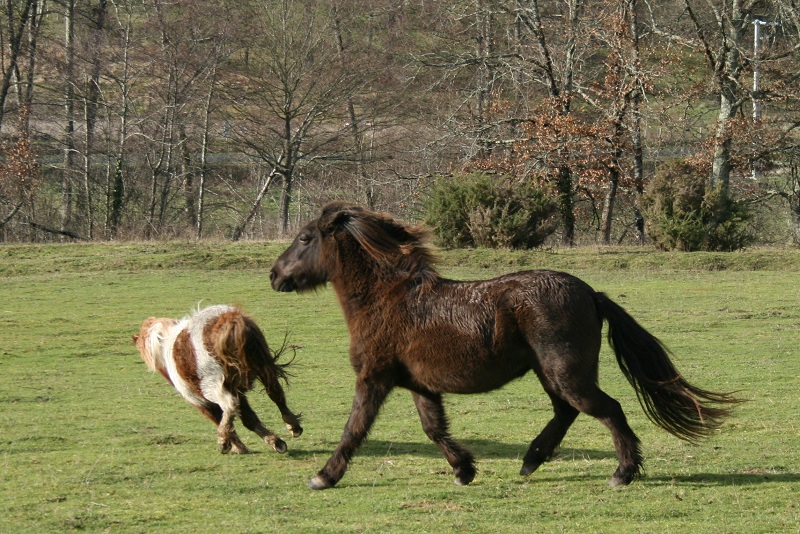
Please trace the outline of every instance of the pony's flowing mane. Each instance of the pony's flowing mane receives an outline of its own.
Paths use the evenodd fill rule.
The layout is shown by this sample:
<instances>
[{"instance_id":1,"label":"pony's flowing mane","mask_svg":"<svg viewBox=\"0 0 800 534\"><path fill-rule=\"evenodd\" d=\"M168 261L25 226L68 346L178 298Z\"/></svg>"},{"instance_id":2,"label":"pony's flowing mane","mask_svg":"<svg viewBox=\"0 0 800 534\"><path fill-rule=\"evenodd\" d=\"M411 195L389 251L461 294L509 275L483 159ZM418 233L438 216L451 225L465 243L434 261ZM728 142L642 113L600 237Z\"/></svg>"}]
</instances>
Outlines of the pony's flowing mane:
<instances>
[{"instance_id":1,"label":"pony's flowing mane","mask_svg":"<svg viewBox=\"0 0 800 534\"><path fill-rule=\"evenodd\" d=\"M434 249L429 243L430 233L426 227L405 225L397 221L388 214L369 212L360 208L349 208L349 214L342 226L356 241L371 258L383 268L389 268L395 273L403 273L422 282L429 282L439 278L435 265L439 262Z\"/></svg>"},{"instance_id":2,"label":"pony's flowing mane","mask_svg":"<svg viewBox=\"0 0 800 534\"><path fill-rule=\"evenodd\" d=\"M147 320L146 332L143 341L145 350L141 352L143 361L144 361L149 371L154 372L165 367L163 348L163 343L172 328L178 324L174 319L152 317Z\"/></svg>"}]
</instances>

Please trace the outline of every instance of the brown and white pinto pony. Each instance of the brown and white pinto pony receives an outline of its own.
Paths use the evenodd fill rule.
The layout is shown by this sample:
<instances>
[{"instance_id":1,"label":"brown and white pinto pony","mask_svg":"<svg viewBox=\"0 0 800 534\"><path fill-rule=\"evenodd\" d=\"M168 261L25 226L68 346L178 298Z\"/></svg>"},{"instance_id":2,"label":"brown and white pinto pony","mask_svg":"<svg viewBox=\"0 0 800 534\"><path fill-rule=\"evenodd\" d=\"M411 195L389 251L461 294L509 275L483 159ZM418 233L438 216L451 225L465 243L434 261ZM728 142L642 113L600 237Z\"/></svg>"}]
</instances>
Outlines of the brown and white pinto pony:
<instances>
[{"instance_id":1,"label":"brown and white pinto pony","mask_svg":"<svg viewBox=\"0 0 800 534\"><path fill-rule=\"evenodd\" d=\"M552 401L554 416L526 450L520 474L529 475L551 456L580 412L595 417L610 429L619 464L611 480L612 485L628 484L640 474L642 459L638 438L628 424L620 404L598 387L598 361L603 321L608 322L609 338L622 372L633 387L649 419L679 438L691 441L711 433L729 413L727 405L738 401L728 395L704 390L688 383L674 367L663 345L611 299L570 274L550 271L523 271L488 280L464 282L442 278L435 269L433 252L425 243L425 231L399 223L390 216L343 203L328 204L319 218L307 224L275 263L270 274L273 289L286 292L308 290L330 282L340 302L350 332L350 362L356 374L355 397L341 440L330 459L309 483L314 490L332 487L341 479L353 455L367 435L388 393L397 386L410 390L427 436L440 448L453 469L457 485L470 483L476 474L472 454L450 436L441 394L489 392L533 370Z\"/></svg>"},{"instance_id":2,"label":"brown and white pinto pony","mask_svg":"<svg viewBox=\"0 0 800 534\"><path fill-rule=\"evenodd\" d=\"M283 453L287 451L286 443L263 425L251 407L245 394L252 389L256 378L261 381L270 397L280 410L283 420L294 437L300 436L303 430L298 416L289 410L279 379L286 380L285 364L277 364L281 351L273 354L263 334L253 320L233 306L217 305L200 309L181 320L151 317L144 321L138 335L133 336L133 340L149 370L161 373L184 398L217 426L219 448L222 453L243 454L249 452L233 428L233 419L239 414L245 427L258 435L277 452Z\"/></svg>"}]
</instances>

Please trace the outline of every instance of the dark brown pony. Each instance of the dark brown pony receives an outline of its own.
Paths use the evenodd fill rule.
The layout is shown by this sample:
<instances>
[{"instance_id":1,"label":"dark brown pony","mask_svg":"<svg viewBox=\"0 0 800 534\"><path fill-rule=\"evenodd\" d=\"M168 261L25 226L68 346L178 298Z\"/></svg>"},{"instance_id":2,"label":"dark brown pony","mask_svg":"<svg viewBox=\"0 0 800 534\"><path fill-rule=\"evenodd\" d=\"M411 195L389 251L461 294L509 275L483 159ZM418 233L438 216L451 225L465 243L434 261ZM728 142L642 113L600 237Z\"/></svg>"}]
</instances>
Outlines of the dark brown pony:
<instances>
[{"instance_id":1,"label":"dark brown pony","mask_svg":"<svg viewBox=\"0 0 800 534\"><path fill-rule=\"evenodd\" d=\"M350 360L357 377L352 410L336 451L308 485L316 490L332 487L343 477L349 461L367 435L388 393L397 386L411 390L426 435L439 447L454 470L456 484L466 485L475 478L474 456L450 436L442 399L442 393L478 393L493 390L534 370L553 403L554 417L528 447L520 474L529 475L551 456L580 411L599 419L611 432L619 463L610 485L628 484L639 475L642 462L639 440L629 426L619 403L598 388L598 360L603 319L609 324L608 337L622 371L635 390L642 407L653 422L683 440L694 441L714 431L729 413L728 405L739 401L726 394L714 393L689 384L673 366L663 345L615 302L572 275L550 271L523 271L484 281L463 282L444 279L435 271L432 250L425 245L425 231L398 223L389 216L343 203L331 203L324 208L320 217L305 226L288 249L276 261L270 274L273 289L286 292L308 290L331 282L342 307L351 337Z\"/></svg>"}]
</instances>

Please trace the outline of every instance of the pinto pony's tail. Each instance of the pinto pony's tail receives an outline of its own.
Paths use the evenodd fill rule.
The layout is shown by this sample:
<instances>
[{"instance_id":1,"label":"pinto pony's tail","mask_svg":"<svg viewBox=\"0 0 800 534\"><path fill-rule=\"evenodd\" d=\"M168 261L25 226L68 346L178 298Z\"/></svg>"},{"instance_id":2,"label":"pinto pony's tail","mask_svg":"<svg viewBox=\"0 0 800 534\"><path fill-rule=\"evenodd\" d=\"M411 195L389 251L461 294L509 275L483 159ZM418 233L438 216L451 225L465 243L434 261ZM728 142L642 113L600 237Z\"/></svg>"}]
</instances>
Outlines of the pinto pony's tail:
<instances>
[{"instance_id":1,"label":"pinto pony's tail","mask_svg":"<svg viewBox=\"0 0 800 534\"><path fill-rule=\"evenodd\" d=\"M288 380L288 374L285 369L289 364L278 364L277 361L286 345L274 353L270 348L263 334L254 321L237 310L233 310L220 315L211 328L216 330L212 337L214 354L224 368L226 379L226 386L241 393L248 391L253 387L254 380L258 378L269 392L276 379Z\"/></svg>"},{"instance_id":2,"label":"pinto pony's tail","mask_svg":"<svg viewBox=\"0 0 800 534\"><path fill-rule=\"evenodd\" d=\"M730 406L742 402L728 394L708 391L689 384L675 368L664 345L654 336L647 331L621 307L603 293L595 293L594 298L599 313L608 323L608 338L623 373L636 392L639 402L650 420L678 438L692 443L711 434L731 412Z\"/></svg>"}]
</instances>

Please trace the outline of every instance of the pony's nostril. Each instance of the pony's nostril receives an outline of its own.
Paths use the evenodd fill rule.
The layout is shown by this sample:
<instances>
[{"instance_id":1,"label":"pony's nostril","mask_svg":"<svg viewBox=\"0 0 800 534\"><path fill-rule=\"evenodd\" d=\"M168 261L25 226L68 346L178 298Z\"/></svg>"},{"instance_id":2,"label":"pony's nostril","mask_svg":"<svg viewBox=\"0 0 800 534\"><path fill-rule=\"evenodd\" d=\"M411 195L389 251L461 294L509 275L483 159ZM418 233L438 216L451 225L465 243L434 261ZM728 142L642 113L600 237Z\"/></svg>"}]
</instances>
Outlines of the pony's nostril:
<instances>
[{"instance_id":1,"label":"pony's nostril","mask_svg":"<svg viewBox=\"0 0 800 534\"><path fill-rule=\"evenodd\" d=\"M277 274L274 269L270 271L269 276L270 280L274 282L274 281L277 276Z\"/></svg>"}]
</instances>

